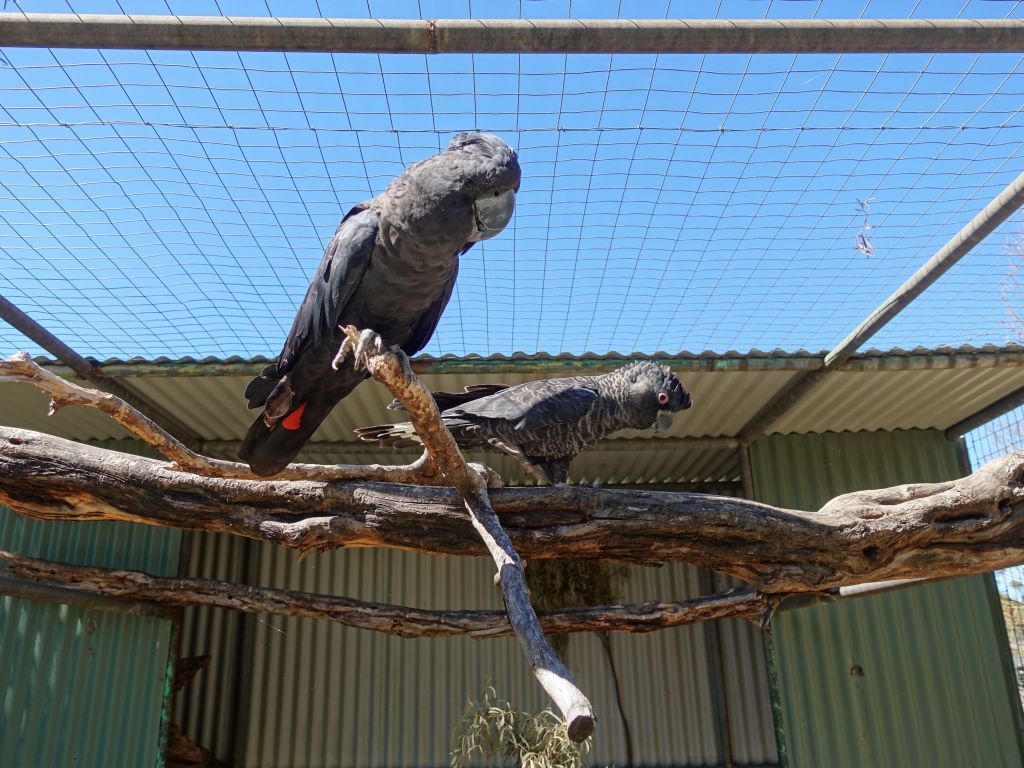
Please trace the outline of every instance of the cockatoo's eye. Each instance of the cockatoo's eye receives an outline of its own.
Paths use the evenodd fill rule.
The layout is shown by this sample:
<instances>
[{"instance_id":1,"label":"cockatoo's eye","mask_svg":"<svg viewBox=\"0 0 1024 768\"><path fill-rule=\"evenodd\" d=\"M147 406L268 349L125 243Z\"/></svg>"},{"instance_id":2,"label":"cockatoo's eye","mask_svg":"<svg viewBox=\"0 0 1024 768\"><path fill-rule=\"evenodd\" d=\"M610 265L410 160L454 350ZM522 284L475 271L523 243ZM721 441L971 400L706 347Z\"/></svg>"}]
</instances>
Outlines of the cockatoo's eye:
<instances>
[{"instance_id":1,"label":"cockatoo's eye","mask_svg":"<svg viewBox=\"0 0 1024 768\"><path fill-rule=\"evenodd\" d=\"M667 392L662 391L658 393L657 398L659 404L664 405L668 404L670 398Z\"/></svg>"}]
</instances>

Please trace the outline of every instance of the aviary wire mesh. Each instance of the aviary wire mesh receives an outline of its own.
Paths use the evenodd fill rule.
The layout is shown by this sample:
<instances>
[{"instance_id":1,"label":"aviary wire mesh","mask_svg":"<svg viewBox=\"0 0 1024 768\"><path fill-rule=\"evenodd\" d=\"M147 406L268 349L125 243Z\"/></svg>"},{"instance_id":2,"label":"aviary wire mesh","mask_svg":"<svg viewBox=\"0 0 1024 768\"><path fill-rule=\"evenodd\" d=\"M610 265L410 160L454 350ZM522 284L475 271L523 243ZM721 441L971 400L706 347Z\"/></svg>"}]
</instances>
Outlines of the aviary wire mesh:
<instances>
[{"instance_id":1,"label":"aviary wire mesh","mask_svg":"<svg viewBox=\"0 0 1024 768\"><path fill-rule=\"evenodd\" d=\"M1015 682L1019 693L1024 703L1024 565L997 571L995 575L1001 606L1013 659ZM967 434L966 438L972 469L977 469L989 461L1012 451L1024 450L1024 406L991 421Z\"/></svg>"},{"instance_id":2,"label":"aviary wire mesh","mask_svg":"<svg viewBox=\"0 0 1024 768\"><path fill-rule=\"evenodd\" d=\"M326 242L347 208L379 192L407 165L444 147L453 133L474 128L500 134L519 150L524 176L516 214L507 231L463 256L459 284L427 353L624 352L831 348L1024 169L1024 57L1017 55L357 55L2 49L0 63L0 292L78 352L96 357L275 356ZM1014 286L1008 252L1020 238L1019 223L1005 224L870 343L879 348L998 343L1017 338L1009 321ZM358 4L202 2L21 2L8 2L5 10L243 15L419 17L508 16L517 6L505 3L377 2ZM743 2L705 7L720 17L1023 17L1019 2ZM520 17L692 17L703 10L681 2L570 3L526 0L518 8ZM0 323L0 352L43 351Z\"/></svg>"}]
</instances>

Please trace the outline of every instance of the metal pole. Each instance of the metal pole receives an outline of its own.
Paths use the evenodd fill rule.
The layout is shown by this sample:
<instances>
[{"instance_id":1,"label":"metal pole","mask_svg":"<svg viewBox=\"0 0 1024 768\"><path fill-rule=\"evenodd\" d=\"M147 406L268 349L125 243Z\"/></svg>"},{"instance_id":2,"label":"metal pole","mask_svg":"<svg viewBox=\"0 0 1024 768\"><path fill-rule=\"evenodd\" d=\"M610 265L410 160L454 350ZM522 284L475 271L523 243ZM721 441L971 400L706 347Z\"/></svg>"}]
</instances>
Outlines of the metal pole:
<instances>
[{"instance_id":1,"label":"metal pole","mask_svg":"<svg viewBox=\"0 0 1024 768\"><path fill-rule=\"evenodd\" d=\"M914 578L910 579L898 579L840 587L838 591L839 598L845 598L873 594L877 594L907 587L915 584L919 584L926 581L937 581L937 579Z\"/></svg>"},{"instance_id":2,"label":"metal pole","mask_svg":"<svg viewBox=\"0 0 1024 768\"><path fill-rule=\"evenodd\" d=\"M40 346L74 371L81 378L94 382L108 392L118 397L157 421L162 426L191 447L196 448L202 443L200 435L162 408L128 387L108 377L97 364L81 356L0 294L0 318Z\"/></svg>"},{"instance_id":3,"label":"metal pole","mask_svg":"<svg viewBox=\"0 0 1024 768\"><path fill-rule=\"evenodd\" d=\"M946 430L945 435L948 439L953 440L960 438L970 431L1024 404L1024 387L1021 387L983 409L953 425Z\"/></svg>"},{"instance_id":4,"label":"metal pole","mask_svg":"<svg viewBox=\"0 0 1024 768\"><path fill-rule=\"evenodd\" d=\"M833 370L841 366L870 338L1024 204L1024 172L1023 172L921 267L865 320L826 356L821 370L810 372L794 381L789 388L776 398L775 402L741 429L739 435L741 443L748 443L763 434Z\"/></svg>"},{"instance_id":5,"label":"metal pole","mask_svg":"<svg viewBox=\"0 0 1024 768\"><path fill-rule=\"evenodd\" d=\"M741 443L737 448L741 475L741 482L744 498L751 500L755 500L755 492L754 488L752 467L749 452L749 445Z\"/></svg>"},{"instance_id":6,"label":"metal pole","mask_svg":"<svg viewBox=\"0 0 1024 768\"><path fill-rule=\"evenodd\" d=\"M104 376L96 364L82 357L0 294L0 318L43 348L73 370L79 376L84 379L95 380Z\"/></svg>"},{"instance_id":7,"label":"metal pole","mask_svg":"<svg viewBox=\"0 0 1024 768\"><path fill-rule=\"evenodd\" d=\"M854 352L956 263L1024 204L1024 172L1015 179L975 217L952 238L833 350L825 357L825 368L830 370L842 365Z\"/></svg>"},{"instance_id":8,"label":"metal pole","mask_svg":"<svg viewBox=\"0 0 1024 768\"><path fill-rule=\"evenodd\" d=\"M630 52L664 53L953 52L1024 52L1024 20L884 20L880 19L802 20L727 20L439 19L435 20L226 17L151 15L0 13L0 46L21 47L410 53L599 53Z\"/></svg>"}]
</instances>

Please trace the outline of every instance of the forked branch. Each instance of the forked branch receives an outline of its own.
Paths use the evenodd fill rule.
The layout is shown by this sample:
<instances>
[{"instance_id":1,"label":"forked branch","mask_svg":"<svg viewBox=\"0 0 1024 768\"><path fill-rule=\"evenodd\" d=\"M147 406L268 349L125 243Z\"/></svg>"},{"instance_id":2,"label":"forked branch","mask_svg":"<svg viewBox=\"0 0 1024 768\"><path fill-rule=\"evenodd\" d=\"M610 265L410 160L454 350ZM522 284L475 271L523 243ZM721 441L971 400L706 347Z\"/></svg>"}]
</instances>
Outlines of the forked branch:
<instances>
[{"instance_id":1,"label":"forked branch","mask_svg":"<svg viewBox=\"0 0 1024 768\"><path fill-rule=\"evenodd\" d=\"M528 658L534 675L562 712L570 739L580 743L592 734L595 722L591 704L547 642L529 598L522 562L497 517L489 499L486 480L468 466L452 436L444 426L437 406L430 392L412 372L407 362L388 348L378 352L367 352L364 359L367 368L376 380L384 384L406 409L421 441L439 471L463 498L472 524L496 564L498 583L501 587L510 623ZM350 326L344 329L353 348L358 348L361 335L359 330Z\"/></svg>"},{"instance_id":2,"label":"forked branch","mask_svg":"<svg viewBox=\"0 0 1024 768\"><path fill-rule=\"evenodd\" d=\"M132 434L165 456L178 470L208 477L258 479L245 464L209 457L192 450L130 404L113 394L77 385L50 372L35 363L27 353L22 352L0 362L0 381L6 379L27 381L51 397L49 415L54 415L60 408L71 405L95 408L108 415ZM440 482L429 460L424 458L408 466L356 465L322 465L295 463L276 476L276 480L348 481L357 480L435 485Z\"/></svg>"}]
</instances>

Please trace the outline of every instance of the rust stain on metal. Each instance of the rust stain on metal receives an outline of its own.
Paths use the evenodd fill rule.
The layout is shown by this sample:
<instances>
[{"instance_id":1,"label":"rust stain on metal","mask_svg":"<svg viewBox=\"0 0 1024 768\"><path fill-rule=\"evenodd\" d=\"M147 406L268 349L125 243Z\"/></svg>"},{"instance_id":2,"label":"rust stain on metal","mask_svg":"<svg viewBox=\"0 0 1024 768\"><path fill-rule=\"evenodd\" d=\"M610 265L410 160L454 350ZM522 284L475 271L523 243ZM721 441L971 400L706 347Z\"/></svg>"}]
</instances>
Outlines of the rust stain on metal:
<instances>
[{"instance_id":1,"label":"rust stain on metal","mask_svg":"<svg viewBox=\"0 0 1024 768\"><path fill-rule=\"evenodd\" d=\"M437 21L434 19L426 20L426 24L428 43L428 53L433 54L437 54L439 49L438 42L438 34Z\"/></svg>"}]
</instances>

